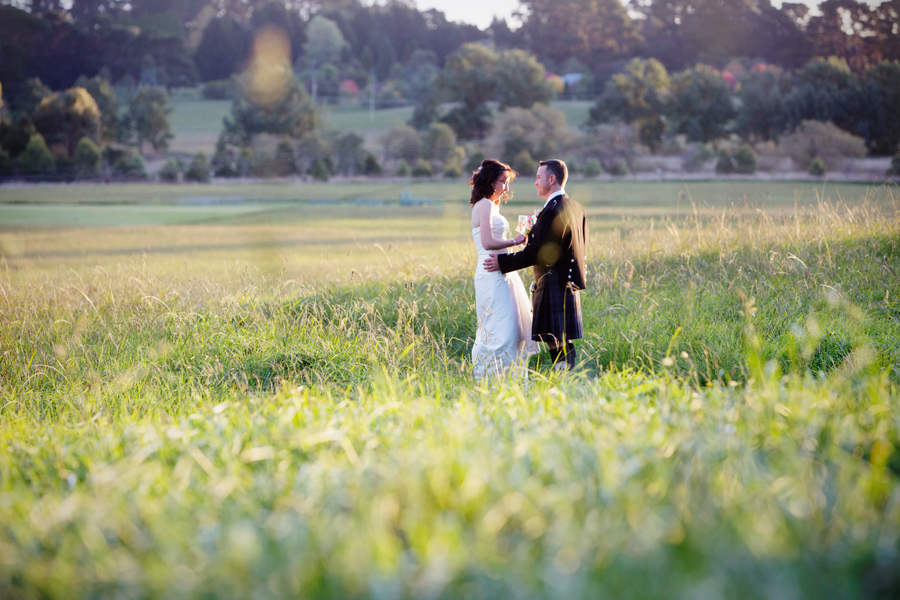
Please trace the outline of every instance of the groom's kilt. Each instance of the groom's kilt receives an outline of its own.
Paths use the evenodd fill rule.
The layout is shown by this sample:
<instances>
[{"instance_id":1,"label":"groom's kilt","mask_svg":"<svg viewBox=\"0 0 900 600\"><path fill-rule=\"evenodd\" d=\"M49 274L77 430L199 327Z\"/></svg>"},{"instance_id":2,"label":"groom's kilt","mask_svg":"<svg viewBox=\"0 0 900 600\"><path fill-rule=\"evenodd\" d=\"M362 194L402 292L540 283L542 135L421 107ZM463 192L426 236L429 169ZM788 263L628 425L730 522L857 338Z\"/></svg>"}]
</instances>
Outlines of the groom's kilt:
<instances>
[{"instance_id":1,"label":"groom's kilt","mask_svg":"<svg viewBox=\"0 0 900 600\"><path fill-rule=\"evenodd\" d=\"M533 290L532 301L533 307L532 340L549 343L555 346L564 340L579 339L583 337L583 328L580 295L577 289L566 286L560 286L558 273L554 270L550 270L537 281Z\"/></svg>"}]
</instances>

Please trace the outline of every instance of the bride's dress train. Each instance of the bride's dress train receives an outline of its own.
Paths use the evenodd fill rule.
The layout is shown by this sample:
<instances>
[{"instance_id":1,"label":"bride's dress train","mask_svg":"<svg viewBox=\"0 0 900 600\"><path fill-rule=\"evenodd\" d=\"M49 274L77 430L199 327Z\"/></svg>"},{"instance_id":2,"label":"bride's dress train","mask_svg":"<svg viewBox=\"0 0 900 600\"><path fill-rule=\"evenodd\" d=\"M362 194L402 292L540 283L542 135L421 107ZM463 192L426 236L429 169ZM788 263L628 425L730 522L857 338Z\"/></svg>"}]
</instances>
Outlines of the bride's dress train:
<instances>
[{"instance_id":1,"label":"bride's dress train","mask_svg":"<svg viewBox=\"0 0 900 600\"><path fill-rule=\"evenodd\" d=\"M471 230L478 251L477 264L474 276L477 320L477 330L472 355L475 378L479 380L514 370L524 372L528 356L538 352L538 344L531 340L532 306L520 277L516 272L506 274L486 271L481 263L492 253L507 252L503 250L487 251L482 245L480 227ZM509 231L508 221L501 214L495 213L490 216L494 239L505 239Z\"/></svg>"}]
</instances>

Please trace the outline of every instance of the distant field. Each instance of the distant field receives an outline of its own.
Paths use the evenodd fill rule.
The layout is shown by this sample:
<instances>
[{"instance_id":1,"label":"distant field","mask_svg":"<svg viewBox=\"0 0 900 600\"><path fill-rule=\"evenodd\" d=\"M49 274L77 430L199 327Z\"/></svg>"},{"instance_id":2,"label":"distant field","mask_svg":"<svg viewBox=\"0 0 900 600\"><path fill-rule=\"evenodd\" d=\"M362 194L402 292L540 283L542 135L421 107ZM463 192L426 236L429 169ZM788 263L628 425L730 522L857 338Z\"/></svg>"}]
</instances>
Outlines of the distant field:
<instances>
[{"instance_id":1,"label":"distant field","mask_svg":"<svg viewBox=\"0 0 900 600\"><path fill-rule=\"evenodd\" d=\"M3 261L21 275L63 264L70 268L88 269L95 265L111 266L133 260L148 261L166 272L199 273L239 261L266 272L285 270L299 277L327 280L352 272L387 272L397 264L418 265L426 258L439 266L470 251L468 188L463 180L431 182L297 183L273 183L246 185L106 185L92 186L0 187L0 253ZM829 185L747 182L706 182L672 183L572 181L568 191L587 207L595 240L651 226L661 228L694 216L706 222L744 215L782 215L816 206L821 198L858 203L868 198L873 206L890 206L898 201L891 187L873 188L855 184ZM528 177L514 183L514 198L502 210L512 220L541 206ZM407 190L412 197L425 201L423 205L401 206L399 199ZM403 250L385 262L381 257L388 243Z\"/></svg>"},{"instance_id":2,"label":"distant field","mask_svg":"<svg viewBox=\"0 0 900 600\"><path fill-rule=\"evenodd\" d=\"M169 152L195 153L203 150L208 156L214 151L216 141L222 129L222 119L230 112L231 102L226 100L202 100L191 94L174 95L171 102L173 110L170 116L170 126L175 137L170 144ZM415 109L411 106L376 110L371 112L366 105L350 106L325 106L320 108L323 122L334 129L360 133L367 141L367 145L374 150L378 148L378 136L395 125L408 124ZM552 103L565 113L570 127L577 128L587 120L591 102L581 101L565 101Z\"/></svg>"}]
</instances>

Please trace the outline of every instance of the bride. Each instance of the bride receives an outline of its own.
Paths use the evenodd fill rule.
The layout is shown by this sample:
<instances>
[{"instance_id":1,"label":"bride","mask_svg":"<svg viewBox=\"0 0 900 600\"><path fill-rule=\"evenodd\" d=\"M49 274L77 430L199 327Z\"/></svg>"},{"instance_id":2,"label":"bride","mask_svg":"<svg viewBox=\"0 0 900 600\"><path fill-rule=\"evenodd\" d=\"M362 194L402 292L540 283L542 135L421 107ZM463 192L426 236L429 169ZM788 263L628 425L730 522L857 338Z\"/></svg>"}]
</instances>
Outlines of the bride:
<instances>
[{"instance_id":1,"label":"bride","mask_svg":"<svg viewBox=\"0 0 900 600\"><path fill-rule=\"evenodd\" d=\"M506 239L509 232L509 222L499 213L499 206L509 195L509 186L517 174L507 165L494 159L485 159L468 182L472 188L470 200L472 207L472 234L478 254L474 276L477 320L476 338L472 353L475 379L479 380L515 369L525 370L528 355L538 352L537 344L531 340L532 306L519 275L515 272L505 274L486 271L481 263L492 253L506 252L508 248L525 243L525 236L521 234L512 239Z\"/></svg>"}]
</instances>

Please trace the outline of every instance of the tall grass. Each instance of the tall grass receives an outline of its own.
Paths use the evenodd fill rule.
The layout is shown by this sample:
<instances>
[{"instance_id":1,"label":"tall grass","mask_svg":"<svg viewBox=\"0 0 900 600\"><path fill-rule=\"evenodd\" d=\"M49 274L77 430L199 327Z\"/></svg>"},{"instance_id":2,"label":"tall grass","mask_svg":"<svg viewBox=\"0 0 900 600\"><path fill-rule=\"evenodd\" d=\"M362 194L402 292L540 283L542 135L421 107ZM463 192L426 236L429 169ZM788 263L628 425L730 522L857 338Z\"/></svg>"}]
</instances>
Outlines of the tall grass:
<instances>
[{"instance_id":1,"label":"tall grass","mask_svg":"<svg viewBox=\"0 0 900 600\"><path fill-rule=\"evenodd\" d=\"M0 598L122 597L397 597L834 598L893 597L900 588L900 422L899 205L890 194L885 202L828 200L784 209L697 205L685 216L624 219L594 234L589 254L592 281L584 299L586 338L579 343L579 371L558 377L537 356L529 379L475 385L468 364L474 330L471 256L454 244L410 241L386 253L347 256L339 243L326 264L352 276L307 278L296 273L300 259L276 254L256 271L238 261L224 273L139 257L85 269L7 266L0 283Z\"/></svg>"}]
</instances>

